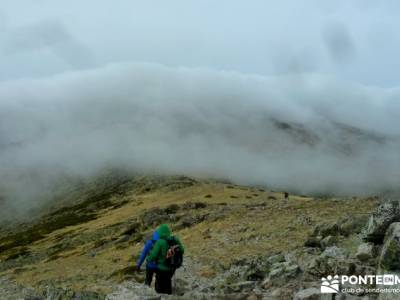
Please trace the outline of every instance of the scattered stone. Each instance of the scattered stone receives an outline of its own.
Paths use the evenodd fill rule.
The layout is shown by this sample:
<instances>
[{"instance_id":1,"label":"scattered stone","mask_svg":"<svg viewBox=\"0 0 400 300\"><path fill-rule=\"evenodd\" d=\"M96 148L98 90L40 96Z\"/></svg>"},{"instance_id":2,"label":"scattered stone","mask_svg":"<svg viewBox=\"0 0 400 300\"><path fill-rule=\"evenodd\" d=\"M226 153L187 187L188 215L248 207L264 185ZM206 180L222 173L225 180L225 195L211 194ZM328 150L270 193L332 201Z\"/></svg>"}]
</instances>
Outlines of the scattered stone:
<instances>
[{"instance_id":1,"label":"scattered stone","mask_svg":"<svg viewBox=\"0 0 400 300\"><path fill-rule=\"evenodd\" d=\"M230 290L231 288L232 292L247 292L252 290L255 286L255 282L253 281L243 281L245 282L240 282L230 285L229 288Z\"/></svg>"},{"instance_id":2,"label":"scattered stone","mask_svg":"<svg viewBox=\"0 0 400 300\"><path fill-rule=\"evenodd\" d=\"M391 223L400 221L400 204L398 200L389 200L391 201L386 201L380 205L374 213L370 217L367 224L364 234L364 240L377 244L382 243L386 232Z\"/></svg>"},{"instance_id":3,"label":"scattered stone","mask_svg":"<svg viewBox=\"0 0 400 300\"><path fill-rule=\"evenodd\" d=\"M335 236L333 236L329 235L321 240L320 245L321 243L321 248L324 249L328 247L334 246L338 241L338 238Z\"/></svg>"},{"instance_id":4,"label":"scattered stone","mask_svg":"<svg viewBox=\"0 0 400 300\"><path fill-rule=\"evenodd\" d=\"M391 224L386 234L379 261L379 265L383 270L394 271L400 271L400 225L399 221L395 223Z\"/></svg>"},{"instance_id":5,"label":"scattered stone","mask_svg":"<svg viewBox=\"0 0 400 300\"><path fill-rule=\"evenodd\" d=\"M186 210L191 209L199 209L206 208L207 206L207 204L203 202L192 202L191 201L184 203L182 206L182 208Z\"/></svg>"},{"instance_id":6,"label":"scattered stone","mask_svg":"<svg viewBox=\"0 0 400 300\"><path fill-rule=\"evenodd\" d=\"M187 216L183 218L178 226L178 228L188 228L193 226L198 223L202 222L204 220L205 216Z\"/></svg>"},{"instance_id":7,"label":"scattered stone","mask_svg":"<svg viewBox=\"0 0 400 300\"><path fill-rule=\"evenodd\" d=\"M335 258L335 259L344 258L348 255L347 254L345 250L336 246L331 246L333 247L327 247L323 252L321 255L321 257Z\"/></svg>"},{"instance_id":8,"label":"scattered stone","mask_svg":"<svg viewBox=\"0 0 400 300\"><path fill-rule=\"evenodd\" d=\"M271 256L267 258L267 261L266 259L267 264L272 265L276 263L284 262L285 260L285 256L282 254L278 254Z\"/></svg>"},{"instance_id":9,"label":"scattered stone","mask_svg":"<svg viewBox=\"0 0 400 300\"><path fill-rule=\"evenodd\" d=\"M263 288L268 288L272 286L279 287L284 285L291 279L293 279L297 277L297 276L301 271L298 265L288 262L282 262L280 263L276 263L271 266L271 270L268 275L267 277L262 284Z\"/></svg>"},{"instance_id":10,"label":"scattered stone","mask_svg":"<svg viewBox=\"0 0 400 300\"><path fill-rule=\"evenodd\" d=\"M354 215L341 221L339 227L341 235L346 236L348 236L352 234L358 234L362 232L362 230L367 222L368 218L368 215Z\"/></svg>"},{"instance_id":11,"label":"scattered stone","mask_svg":"<svg viewBox=\"0 0 400 300\"><path fill-rule=\"evenodd\" d=\"M363 243L359 245L358 248L356 255L357 259L358 259L361 261L366 261L374 257L374 244L372 243Z\"/></svg>"},{"instance_id":12,"label":"scattered stone","mask_svg":"<svg viewBox=\"0 0 400 300\"><path fill-rule=\"evenodd\" d=\"M310 226L314 224L314 221L311 216L309 216L305 214L301 214L296 217L296 223L300 224L298 225L303 225Z\"/></svg>"},{"instance_id":13,"label":"scattered stone","mask_svg":"<svg viewBox=\"0 0 400 300\"><path fill-rule=\"evenodd\" d=\"M118 287L118 289L105 297L105 300L160 300L161 296L156 293L153 289L145 285L132 282L126 282Z\"/></svg>"},{"instance_id":14,"label":"scattered stone","mask_svg":"<svg viewBox=\"0 0 400 300\"><path fill-rule=\"evenodd\" d=\"M316 226L312 235L313 236L320 236L323 238L327 237L328 236L336 236L341 234L339 225L336 223L332 223L334 224L324 224Z\"/></svg>"},{"instance_id":15,"label":"scattered stone","mask_svg":"<svg viewBox=\"0 0 400 300\"><path fill-rule=\"evenodd\" d=\"M320 236L312 236L308 237L304 244L305 248L306 247L318 248L321 247L321 241L322 237Z\"/></svg>"},{"instance_id":16,"label":"scattered stone","mask_svg":"<svg viewBox=\"0 0 400 300\"><path fill-rule=\"evenodd\" d=\"M96 292L88 291L73 291L72 289L68 288L60 288L52 286L48 286L45 292L45 299L48 300L59 300L63 299L82 300L103 300L105 296Z\"/></svg>"},{"instance_id":17,"label":"scattered stone","mask_svg":"<svg viewBox=\"0 0 400 300\"><path fill-rule=\"evenodd\" d=\"M298 292L294 295L294 300L319 300L320 298L320 290L319 290L316 288L307 288L309 289L305 289Z\"/></svg>"},{"instance_id":18,"label":"scattered stone","mask_svg":"<svg viewBox=\"0 0 400 300\"><path fill-rule=\"evenodd\" d=\"M172 205L169 205L164 209L165 213L170 214L174 214L178 212L180 208L179 205L175 204L170 204Z\"/></svg>"},{"instance_id":19,"label":"scattered stone","mask_svg":"<svg viewBox=\"0 0 400 300\"><path fill-rule=\"evenodd\" d=\"M38 295L34 289L22 286L8 278L2 277L0 277L0 299L4 299L17 300L23 299L42 300L43 298L42 296Z\"/></svg>"},{"instance_id":20,"label":"scattered stone","mask_svg":"<svg viewBox=\"0 0 400 300\"><path fill-rule=\"evenodd\" d=\"M143 226L152 227L153 227L165 222L169 218L167 213L162 209L156 207L146 211L142 216L141 218Z\"/></svg>"},{"instance_id":21,"label":"scattered stone","mask_svg":"<svg viewBox=\"0 0 400 300\"><path fill-rule=\"evenodd\" d=\"M347 261L347 254L343 249L333 246L325 249L325 251L318 256L310 257L307 261L303 266L304 271L308 273L318 277L325 276L329 274L347 274L349 270L349 261Z\"/></svg>"}]
</instances>

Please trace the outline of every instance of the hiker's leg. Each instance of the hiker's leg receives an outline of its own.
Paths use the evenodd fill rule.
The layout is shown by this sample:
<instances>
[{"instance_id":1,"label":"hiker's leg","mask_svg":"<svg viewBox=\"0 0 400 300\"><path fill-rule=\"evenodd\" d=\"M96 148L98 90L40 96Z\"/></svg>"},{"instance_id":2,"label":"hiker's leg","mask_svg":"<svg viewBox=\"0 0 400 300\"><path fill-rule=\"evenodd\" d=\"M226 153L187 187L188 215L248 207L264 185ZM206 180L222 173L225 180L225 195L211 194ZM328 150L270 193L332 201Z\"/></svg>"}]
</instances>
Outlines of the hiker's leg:
<instances>
[{"instance_id":1,"label":"hiker's leg","mask_svg":"<svg viewBox=\"0 0 400 300\"><path fill-rule=\"evenodd\" d=\"M162 278L162 271L158 270L157 269L156 274L155 289L157 293L163 293Z\"/></svg>"},{"instance_id":2,"label":"hiker's leg","mask_svg":"<svg viewBox=\"0 0 400 300\"><path fill-rule=\"evenodd\" d=\"M156 273L156 287L155 285L156 291L157 293L170 294L172 293L171 284L171 273L167 271L162 271L158 270Z\"/></svg>"},{"instance_id":3,"label":"hiker's leg","mask_svg":"<svg viewBox=\"0 0 400 300\"><path fill-rule=\"evenodd\" d=\"M165 293L171 295L172 293L172 276L173 278L174 271L167 271L165 275L166 276L165 285Z\"/></svg>"},{"instance_id":4,"label":"hiker's leg","mask_svg":"<svg viewBox=\"0 0 400 300\"><path fill-rule=\"evenodd\" d=\"M153 277L153 276L155 269L154 269L147 267L146 266L146 271L145 284L149 286L151 286L152 281Z\"/></svg>"}]
</instances>

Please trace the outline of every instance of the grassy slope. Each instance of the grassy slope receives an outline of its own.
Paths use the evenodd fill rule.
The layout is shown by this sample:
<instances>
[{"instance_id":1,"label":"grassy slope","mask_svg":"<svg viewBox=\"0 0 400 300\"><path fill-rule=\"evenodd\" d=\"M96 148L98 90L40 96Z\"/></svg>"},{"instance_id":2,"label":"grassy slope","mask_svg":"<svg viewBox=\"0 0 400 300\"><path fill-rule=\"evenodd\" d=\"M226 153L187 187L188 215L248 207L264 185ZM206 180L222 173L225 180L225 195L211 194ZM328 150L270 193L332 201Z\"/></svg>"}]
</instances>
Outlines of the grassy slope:
<instances>
[{"instance_id":1,"label":"grassy slope","mask_svg":"<svg viewBox=\"0 0 400 300\"><path fill-rule=\"evenodd\" d=\"M107 196L107 205L101 205L88 213L91 217L81 219L82 207L76 208L77 222L54 227L52 230L44 230L42 235L25 243L9 243L14 239L19 239L18 233L0 238L0 246L3 250L0 254L0 275L8 275L25 285L40 286L50 282L62 286L70 286L76 289L86 289L107 291L108 282L121 280L125 268L133 264L134 258L142 246L143 234L150 233L154 227L144 224L158 207L163 209L175 203L180 206L172 206L175 213L169 213L174 218L169 222L173 227L175 233L180 236L187 249L187 257L198 263L197 275L209 277L222 268L243 257L272 254L277 252L291 250L303 245L307 236L318 223L334 221L346 216L369 213L377 204L377 199L354 199L350 201L344 200L321 199L293 196L287 201L282 198L284 194L255 188L236 186L223 183L198 181L187 184L177 185L175 180L172 185L167 181L141 191L128 185L123 192ZM192 208L184 204L188 202L202 202L206 207ZM21 233L33 234L32 229L28 227L21 229ZM123 233L127 231L132 234L130 238ZM166 219L155 220L154 225ZM67 209L69 215L73 209ZM36 231L41 227L33 227Z\"/></svg>"}]
</instances>

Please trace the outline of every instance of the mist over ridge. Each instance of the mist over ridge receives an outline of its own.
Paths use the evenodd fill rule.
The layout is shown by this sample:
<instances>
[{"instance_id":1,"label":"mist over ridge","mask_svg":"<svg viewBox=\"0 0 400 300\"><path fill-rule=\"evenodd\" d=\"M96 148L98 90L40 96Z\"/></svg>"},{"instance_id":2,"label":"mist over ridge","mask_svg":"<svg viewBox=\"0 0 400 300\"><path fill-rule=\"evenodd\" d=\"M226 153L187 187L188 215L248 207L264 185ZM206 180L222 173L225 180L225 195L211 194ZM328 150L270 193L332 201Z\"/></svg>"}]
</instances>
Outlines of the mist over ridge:
<instances>
[{"instance_id":1,"label":"mist over ridge","mask_svg":"<svg viewBox=\"0 0 400 300\"><path fill-rule=\"evenodd\" d=\"M263 185L310 194L322 193L356 195L376 194L396 190L400 174L398 97L400 92L397 88L386 89L345 82L324 75L305 73L269 77L199 68L173 68L157 64L139 63L119 63L96 69L66 73L42 79L8 81L0 83L0 191L7 206L22 213L51 199L53 188L65 178L88 178L107 168L122 168L143 173L180 174L208 177L225 178L239 183Z\"/></svg>"}]
</instances>

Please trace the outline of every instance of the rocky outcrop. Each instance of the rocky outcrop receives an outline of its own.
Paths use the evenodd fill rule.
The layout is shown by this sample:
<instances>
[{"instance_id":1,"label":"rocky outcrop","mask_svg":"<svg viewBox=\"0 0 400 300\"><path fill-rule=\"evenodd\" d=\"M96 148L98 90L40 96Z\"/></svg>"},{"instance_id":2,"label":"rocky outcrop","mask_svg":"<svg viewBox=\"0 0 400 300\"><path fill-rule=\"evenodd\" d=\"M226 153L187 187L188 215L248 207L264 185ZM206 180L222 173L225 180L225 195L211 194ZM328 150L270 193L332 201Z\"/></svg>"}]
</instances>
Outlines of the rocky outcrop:
<instances>
[{"instance_id":1,"label":"rocky outcrop","mask_svg":"<svg viewBox=\"0 0 400 300\"><path fill-rule=\"evenodd\" d=\"M289 280L296 278L297 274L298 276L300 272L300 270L299 266L291 262L285 262L278 262L272 265L271 268L270 272L268 273L266 278L262 284L263 287L267 288L273 286L282 286L286 284Z\"/></svg>"},{"instance_id":2,"label":"rocky outcrop","mask_svg":"<svg viewBox=\"0 0 400 300\"><path fill-rule=\"evenodd\" d=\"M8 278L2 277L4 278L0 278L0 298L3 299L13 300L28 299L35 299L39 300L43 299L36 291L31 288L25 287L18 284L14 282Z\"/></svg>"},{"instance_id":3,"label":"rocky outcrop","mask_svg":"<svg viewBox=\"0 0 400 300\"><path fill-rule=\"evenodd\" d=\"M154 290L144 285L136 283L131 282L120 285L117 290L110 294L105 297L105 300L160 300L161 296L157 294Z\"/></svg>"},{"instance_id":4,"label":"rocky outcrop","mask_svg":"<svg viewBox=\"0 0 400 300\"><path fill-rule=\"evenodd\" d=\"M375 248L373 243L363 243L359 245L358 248L356 255L357 259L358 259L363 262L368 260L374 258L375 254L374 248Z\"/></svg>"},{"instance_id":5,"label":"rocky outcrop","mask_svg":"<svg viewBox=\"0 0 400 300\"><path fill-rule=\"evenodd\" d=\"M368 221L364 234L364 240L378 244L382 242L384 238L386 231L392 222L400 222L400 204L399 200L387 200L379 206L377 210L371 215Z\"/></svg>"},{"instance_id":6,"label":"rocky outcrop","mask_svg":"<svg viewBox=\"0 0 400 300\"><path fill-rule=\"evenodd\" d=\"M320 248L324 249L338 244L340 240L347 237L351 235L357 234L361 232L367 220L367 216L355 216L341 219L334 223L326 223L318 225L314 228L314 230L305 242L304 247Z\"/></svg>"},{"instance_id":7,"label":"rocky outcrop","mask_svg":"<svg viewBox=\"0 0 400 300\"><path fill-rule=\"evenodd\" d=\"M96 292L90 291L75 291L71 289L67 288L61 288L50 286L48 286L43 296L44 297L38 297L34 300L44 299L49 300L62 300L66 299L81 300L103 300L105 296L105 295Z\"/></svg>"},{"instance_id":8,"label":"rocky outcrop","mask_svg":"<svg viewBox=\"0 0 400 300\"><path fill-rule=\"evenodd\" d=\"M307 289L301 290L295 294L294 299L295 300L319 300L320 298L320 291L316 288L309 288Z\"/></svg>"},{"instance_id":9,"label":"rocky outcrop","mask_svg":"<svg viewBox=\"0 0 400 300\"><path fill-rule=\"evenodd\" d=\"M400 223L396 222L391 224L386 234L379 261L379 266L382 270L389 271L400 271Z\"/></svg>"}]
</instances>

